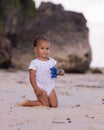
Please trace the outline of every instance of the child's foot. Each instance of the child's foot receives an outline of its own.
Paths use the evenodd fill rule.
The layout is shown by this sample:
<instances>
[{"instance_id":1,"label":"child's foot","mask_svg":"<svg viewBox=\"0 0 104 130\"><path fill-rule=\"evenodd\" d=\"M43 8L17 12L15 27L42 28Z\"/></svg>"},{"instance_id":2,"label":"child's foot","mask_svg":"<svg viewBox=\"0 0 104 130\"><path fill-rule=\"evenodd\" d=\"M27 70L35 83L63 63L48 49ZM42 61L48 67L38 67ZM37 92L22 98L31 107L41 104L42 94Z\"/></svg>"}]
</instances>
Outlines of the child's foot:
<instances>
[{"instance_id":1,"label":"child's foot","mask_svg":"<svg viewBox=\"0 0 104 130\"><path fill-rule=\"evenodd\" d=\"M25 100L21 103L16 104L19 106L27 106L29 101L27 98L26 100Z\"/></svg>"}]
</instances>

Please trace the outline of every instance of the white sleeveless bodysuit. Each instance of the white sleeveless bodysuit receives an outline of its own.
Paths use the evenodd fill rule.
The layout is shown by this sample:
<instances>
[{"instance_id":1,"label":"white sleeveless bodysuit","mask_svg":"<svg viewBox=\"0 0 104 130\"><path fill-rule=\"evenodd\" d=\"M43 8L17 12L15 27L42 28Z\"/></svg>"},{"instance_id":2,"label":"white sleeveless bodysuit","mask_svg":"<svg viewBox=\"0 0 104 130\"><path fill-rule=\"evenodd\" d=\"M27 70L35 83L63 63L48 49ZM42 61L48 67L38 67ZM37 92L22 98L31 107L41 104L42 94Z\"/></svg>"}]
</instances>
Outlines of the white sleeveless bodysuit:
<instances>
[{"instance_id":1,"label":"white sleeveless bodysuit","mask_svg":"<svg viewBox=\"0 0 104 130\"><path fill-rule=\"evenodd\" d=\"M29 66L29 70L30 69L36 70L36 77L33 78L37 81L36 82L38 87L44 89L47 93L49 96L51 93L51 92L53 89L55 85L55 79L53 78L51 78L51 73L50 68L54 67L56 65L57 61L52 58L49 57L49 59L50 60L44 61L37 59L32 60Z\"/></svg>"}]
</instances>

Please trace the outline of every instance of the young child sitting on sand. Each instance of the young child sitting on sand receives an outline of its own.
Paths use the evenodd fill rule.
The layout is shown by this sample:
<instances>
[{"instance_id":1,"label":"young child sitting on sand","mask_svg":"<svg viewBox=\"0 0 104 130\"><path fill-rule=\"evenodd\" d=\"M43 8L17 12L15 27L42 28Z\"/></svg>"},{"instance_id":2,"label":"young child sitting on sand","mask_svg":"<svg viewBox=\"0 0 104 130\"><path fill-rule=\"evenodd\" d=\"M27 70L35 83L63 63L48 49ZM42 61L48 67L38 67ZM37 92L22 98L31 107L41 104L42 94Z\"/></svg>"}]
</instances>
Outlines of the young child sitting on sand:
<instances>
[{"instance_id":1,"label":"young child sitting on sand","mask_svg":"<svg viewBox=\"0 0 104 130\"><path fill-rule=\"evenodd\" d=\"M41 35L39 36L37 36L34 41L34 49L37 56L36 59L32 60L29 66L29 72L30 82L32 86L37 97L37 100L35 101L26 100L19 105L24 106L31 106L29 107L36 106L42 106L53 107L57 107L58 105L57 97L54 89L55 85L55 78L50 75L54 72L51 73L51 71L53 71L53 69L50 69L54 67L58 70L58 75L63 76L64 74L64 70L62 69L57 69L57 61L49 56L50 46L50 42L45 36Z\"/></svg>"}]
</instances>

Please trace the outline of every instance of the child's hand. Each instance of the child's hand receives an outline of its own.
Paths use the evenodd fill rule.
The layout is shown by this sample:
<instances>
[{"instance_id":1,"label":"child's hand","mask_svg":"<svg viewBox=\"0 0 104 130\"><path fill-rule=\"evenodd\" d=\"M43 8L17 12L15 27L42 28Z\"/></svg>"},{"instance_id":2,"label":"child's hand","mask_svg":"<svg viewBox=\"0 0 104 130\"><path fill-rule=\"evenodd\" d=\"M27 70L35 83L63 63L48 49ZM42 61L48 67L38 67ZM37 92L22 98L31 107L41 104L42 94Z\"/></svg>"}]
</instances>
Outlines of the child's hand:
<instances>
[{"instance_id":1,"label":"child's hand","mask_svg":"<svg viewBox=\"0 0 104 130\"><path fill-rule=\"evenodd\" d=\"M42 90L38 87L34 89L35 92L37 96L43 95L42 94Z\"/></svg>"},{"instance_id":2,"label":"child's hand","mask_svg":"<svg viewBox=\"0 0 104 130\"><path fill-rule=\"evenodd\" d=\"M58 75L62 76L66 73L65 72L63 69L60 69L60 74Z\"/></svg>"}]
</instances>

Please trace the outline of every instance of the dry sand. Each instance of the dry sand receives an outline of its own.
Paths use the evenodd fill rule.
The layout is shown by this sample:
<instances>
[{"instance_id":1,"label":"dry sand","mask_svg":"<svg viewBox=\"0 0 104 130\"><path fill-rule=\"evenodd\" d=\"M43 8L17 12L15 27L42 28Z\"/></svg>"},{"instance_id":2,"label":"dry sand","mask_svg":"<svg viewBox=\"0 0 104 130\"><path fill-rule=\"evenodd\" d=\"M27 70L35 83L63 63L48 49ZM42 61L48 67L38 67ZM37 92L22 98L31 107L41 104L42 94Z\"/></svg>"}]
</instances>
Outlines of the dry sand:
<instances>
[{"instance_id":1,"label":"dry sand","mask_svg":"<svg viewBox=\"0 0 104 130\"><path fill-rule=\"evenodd\" d=\"M60 77L56 79L56 91L58 98L59 103L59 107L58 108L36 107L23 107L17 106L17 102L18 103L28 98L32 100L32 99L36 99L36 97L31 86L29 82L28 76L28 72L21 71L13 72L7 72L4 70L0 70L0 130L104 130L104 105L101 99L104 95L104 75L102 74L67 74L63 77Z\"/></svg>"}]
</instances>

